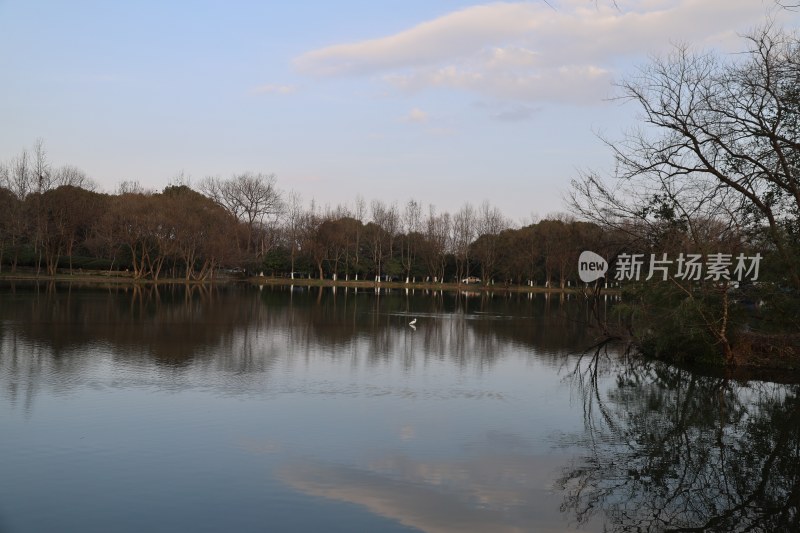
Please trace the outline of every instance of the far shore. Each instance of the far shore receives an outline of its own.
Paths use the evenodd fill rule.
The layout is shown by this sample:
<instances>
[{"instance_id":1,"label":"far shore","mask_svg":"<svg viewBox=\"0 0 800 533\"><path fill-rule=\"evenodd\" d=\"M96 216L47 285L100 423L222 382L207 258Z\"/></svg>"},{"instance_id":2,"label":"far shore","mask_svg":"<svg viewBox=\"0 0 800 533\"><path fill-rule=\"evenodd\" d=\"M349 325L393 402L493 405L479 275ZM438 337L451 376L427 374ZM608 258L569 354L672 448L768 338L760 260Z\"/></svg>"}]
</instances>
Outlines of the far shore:
<instances>
[{"instance_id":1,"label":"far shore","mask_svg":"<svg viewBox=\"0 0 800 533\"><path fill-rule=\"evenodd\" d=\"M294 278L259 276L248 277L220 276L205 280L187 280L183 278L163 278L156 280L140 278L135 280L132 275L120 272L96 271L76 271L72 273L63 272L53 276L41 273L18 271L0 273L0 281L43 282L126 285L209 285L239 283L249 283L255 285L269 285L335 287L346 287L364 289L384 288L389 289L414 289L444 291L547 293L552 294L583 294L584 288L575 286L548 288L543 286L507 285L503 283L485 284L410 282L362 280L340 280L308 278ZM608 294L616 293L616 289L603 289Z\"/></svg>"},{"instance_id":2,"label":"far shore","mask_svg":"<svg viewBox=\"0 0 800 533\"><path fill-rule=\"evenodd\" d=\"M582 294L583 290L579 287L549 288L540 286L508 285L502 283L486 284L473 283L469 284L461 283L402 282L394 281L377 282L373 280L342 280L297 278L293 279L287 278L274 278L265 276L248 278L249 282L260 285L290 285L371 288L412 289L455 291L498 292L510 292L571 294L575 293Z\"/></svg>"}]
</instances>

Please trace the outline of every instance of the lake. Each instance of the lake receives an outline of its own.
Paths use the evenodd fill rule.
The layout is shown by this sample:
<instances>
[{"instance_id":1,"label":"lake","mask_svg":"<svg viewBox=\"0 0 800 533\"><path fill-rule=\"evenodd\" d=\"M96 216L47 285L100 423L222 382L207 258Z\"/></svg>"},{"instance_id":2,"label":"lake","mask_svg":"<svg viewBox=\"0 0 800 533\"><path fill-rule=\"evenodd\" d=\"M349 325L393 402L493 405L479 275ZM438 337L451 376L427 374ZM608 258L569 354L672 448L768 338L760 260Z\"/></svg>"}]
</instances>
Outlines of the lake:
<instances>
[{"instance_id":1,"label":"lake","mask_svg":"<svg viewBox=\"0 0 800 533\"><path fill-rule=\"evenodd\" d=\"M0 286L0 532L309 531L440 532L609 531L697 528L713 531L775 531L800 529L800 390L796 384L699 373L633 358L614 346L585 351L598 341L586 302L577 297L520 293L468 293L304 287L79 287L72 285L7 283Z\"/></svg>"}]
</instances>

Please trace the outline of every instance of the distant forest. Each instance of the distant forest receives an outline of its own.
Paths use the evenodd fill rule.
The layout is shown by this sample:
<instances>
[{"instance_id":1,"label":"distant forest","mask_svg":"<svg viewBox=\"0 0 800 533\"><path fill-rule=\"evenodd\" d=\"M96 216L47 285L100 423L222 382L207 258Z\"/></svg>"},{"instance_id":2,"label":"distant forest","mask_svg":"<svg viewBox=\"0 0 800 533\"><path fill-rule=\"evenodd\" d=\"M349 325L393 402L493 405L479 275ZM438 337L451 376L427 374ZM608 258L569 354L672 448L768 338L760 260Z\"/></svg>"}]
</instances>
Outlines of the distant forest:
<instances>
[{"instance_id":1,"label":"distant forest","mask_svg":"<svg viewBox=\"0 0 800 533\"><path fill-rule=\"evenodd\" d=\"M126 271L135 279L161 279L210 280L219 272L323 279L458 282L469 278L473 281L562 286L576 284L578 255L584 248L596 249L603 233L599 226L561 216L514 228L498 209L485 202L477 207L466 204L454 215L410 200L402 206L356 197L352 205L321 209L313 203L305 206L297 195L280 192L275 175L246 173L227 178L206 178L195 189L183 181L155 193L127 181L113 194L102 193L83 172L72 166L54 168L48 160L43 141L37 141L33 148L0 165L0 270L13 272L22 267L53 276L59 271L93 270Z\"/></svg>"}]
</instances>

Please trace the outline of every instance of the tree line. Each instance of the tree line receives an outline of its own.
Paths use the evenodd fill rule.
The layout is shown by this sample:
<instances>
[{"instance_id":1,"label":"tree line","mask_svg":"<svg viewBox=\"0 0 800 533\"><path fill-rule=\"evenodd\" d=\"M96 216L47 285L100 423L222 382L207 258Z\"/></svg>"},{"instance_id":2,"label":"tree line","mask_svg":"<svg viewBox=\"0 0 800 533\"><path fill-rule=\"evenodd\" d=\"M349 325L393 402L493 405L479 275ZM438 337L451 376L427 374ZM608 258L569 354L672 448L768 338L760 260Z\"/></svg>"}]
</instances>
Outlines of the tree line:
<instances>
[{"instance_id":1,"label":"tree line","mask_svg":"<svg viewBox=\"0 0 800 533\"><path fill-rule=\"evenodd\" d=\"M53 276L61 269L128 271L134 279L160 280L166 278L209 280L221 271L298 278L442 283L467 281L564 287L577 284L577 255L588 246L596 245L602 233L599 226L560 215L523 226L515 226L487 201L476 207L468 203L452 215L412 199L401 205L357 197L352 205L321 208L313 201L305 205L298 194L281 192L274 174L244 173L227 178L208 177L192 188L184 178L158 192L146 190L133 181L120 184L115 194L99 192L94 182L74 166L54 167L49 160L43 142L39 139L31 150L25 150L8 162L0 163L0 269L15 272L20 266Z\"/></svg>"}]
</instances>

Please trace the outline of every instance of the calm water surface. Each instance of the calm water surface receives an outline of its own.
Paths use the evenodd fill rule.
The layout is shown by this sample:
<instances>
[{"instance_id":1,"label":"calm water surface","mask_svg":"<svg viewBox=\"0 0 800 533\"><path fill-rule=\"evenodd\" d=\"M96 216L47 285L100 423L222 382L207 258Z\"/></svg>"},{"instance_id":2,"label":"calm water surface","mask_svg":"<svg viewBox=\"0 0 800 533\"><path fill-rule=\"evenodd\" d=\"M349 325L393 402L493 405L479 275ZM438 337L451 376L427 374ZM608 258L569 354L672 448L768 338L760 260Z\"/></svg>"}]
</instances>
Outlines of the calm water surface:
<instances>
[{"instance_id":1,"label":"calm water surface","mask_svg":"<svg viewBox=\"0 0 800 533\"><path fill-rule=\"evenodd\" d=\"M0 532L281 531L482 532L701 529L775 531L797 528L800 497L800 404L797 385L701 375L661 365L628 360L612 349L578 355L594 342L585 302L558 297L355 291L310 288L83 288L48 285L0 285Z\"/></svg>"}]
</instances>

